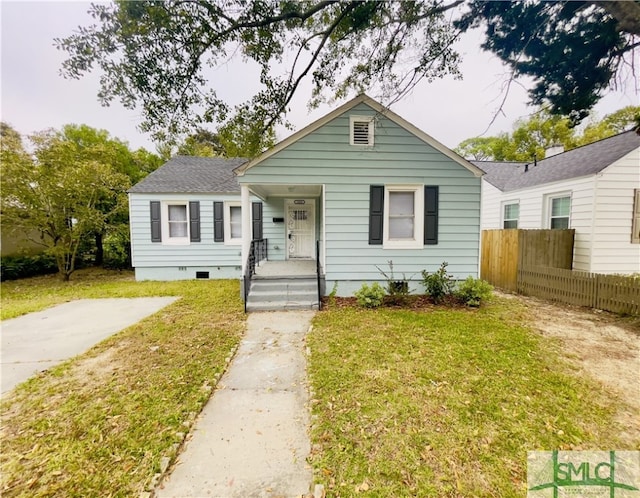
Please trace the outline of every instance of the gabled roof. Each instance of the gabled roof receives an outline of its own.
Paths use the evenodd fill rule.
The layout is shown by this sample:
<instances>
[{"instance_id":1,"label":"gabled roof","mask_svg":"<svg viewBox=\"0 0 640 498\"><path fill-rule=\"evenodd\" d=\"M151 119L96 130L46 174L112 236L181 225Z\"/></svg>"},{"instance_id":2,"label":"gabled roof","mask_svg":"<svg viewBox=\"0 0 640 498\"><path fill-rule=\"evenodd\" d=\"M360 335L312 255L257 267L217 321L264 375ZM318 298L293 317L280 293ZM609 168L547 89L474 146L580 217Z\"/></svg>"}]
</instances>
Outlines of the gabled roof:
<instances>
[{"instance_id":1,"label":"gabled roof","mask_svg":"<svg viewBox=\"0 0 640 498\"><path fill-rule=\"evenodd\" d=\"M485 180L503 191L513 191L553 182L592 175L598 173L632 151L640 147L640 137L633 131L629 131L538 161L536 165L528 162L528 171L525 172L525 163L507 163L479 161L472 161L479 167L486 171Z\"/></svg>"},{"instance_id":2,"label":"gabled roof","mask_svg":"<svg viewBox=\"0 0 640 498\"><path fill-rule=\"evenodd\" d=\"M208 157L176 156L146 177L130 189L129 193L232 193L239 192L240 188L233 170L247 161L247 159L241 158L228 159Z\"/></svg>"},{"instance_id":3,"label":"gabled roof","mask_svg":"<svg viewBox=\"0 0 640 498\"><path fill-rule=\"evenodd\" d=\"M360 95L285 139L259 156L235 169L237 176L242 176L245 171L253 167L311 133L352 108L362 103L367 105L377 112L419 138L440 152L470 171L476 176L483 176L483 171L472 163L457 154L418 128L365 94Z\"/></svg>"}]
</instances>

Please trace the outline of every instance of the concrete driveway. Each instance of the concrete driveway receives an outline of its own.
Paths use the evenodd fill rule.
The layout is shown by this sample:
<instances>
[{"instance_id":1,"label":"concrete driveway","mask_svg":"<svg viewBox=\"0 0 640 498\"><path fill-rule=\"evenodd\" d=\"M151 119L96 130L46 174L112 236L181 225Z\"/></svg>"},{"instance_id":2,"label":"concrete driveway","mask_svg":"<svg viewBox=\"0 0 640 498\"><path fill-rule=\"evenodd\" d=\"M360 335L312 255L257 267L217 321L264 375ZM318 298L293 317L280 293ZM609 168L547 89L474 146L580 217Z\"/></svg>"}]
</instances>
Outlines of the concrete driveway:
<instances>
[{"instance_id":1,"label":"concrete driveway","mask_svg":"<svg viewBox=\"0 0 640 498\"><path fill-rule=\"evenodd\" d=\"M178 299L178 297L151 297L149 298L136 298L88 299L69 302L38 312L31 313L17 318L3 321L0 325L1 346L0 350L1 376L0 389L3 394L9 391L32 376L86 351L104 339L154 313Z\"/></svg>"}]
</instances>

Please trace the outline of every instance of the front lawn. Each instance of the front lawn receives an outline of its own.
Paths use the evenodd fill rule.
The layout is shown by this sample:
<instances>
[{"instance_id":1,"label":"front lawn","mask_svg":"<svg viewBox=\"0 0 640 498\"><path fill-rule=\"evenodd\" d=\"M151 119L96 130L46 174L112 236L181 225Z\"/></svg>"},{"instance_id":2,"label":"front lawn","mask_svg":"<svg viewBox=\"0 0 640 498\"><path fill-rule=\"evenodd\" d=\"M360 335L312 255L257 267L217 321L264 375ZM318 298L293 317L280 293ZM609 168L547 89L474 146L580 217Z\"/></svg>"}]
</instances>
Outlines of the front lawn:
<instances>
[{"instance_id":1,"label":"front lawn","mask_svg":"<svg viewBox=\"0 0 640 498\"><path fill-rule=\"evenodd\" d=\"M209 397L218 375L225 369L226 361L240 340L245 321L236 281L135 282L128 273L109 273L81 272L65 285L51 276L2 283L3 318L10 317L73 299L104 297L182 296L175 303L108 339L89 351L23 384L2 402L0 473L2 497L139 496L159 469L163 458L171 455L189 429L188 424L201 409Z\"/></svg>"},{"instance_id":2,"label":"front lawn","mask_svg":"<svg viewBox=\"0 0 640 498\"><path fill-rule=\"evenodd\" d=\"M634 449L639 446L619 439L622 429L613 419L617 407L598 384L584 380L559 357L555 344L535 334L526 325L526 310L517 302L499 299L478 310L438 308L426 311L390 309L365 310L355 307L331 308L318 314L307 340L310 348L309 372L312 389L312 460L317 481L325 485L328 496L517 497L526 496L526 451L568 449Z\"/></svg>"}]
</instances>

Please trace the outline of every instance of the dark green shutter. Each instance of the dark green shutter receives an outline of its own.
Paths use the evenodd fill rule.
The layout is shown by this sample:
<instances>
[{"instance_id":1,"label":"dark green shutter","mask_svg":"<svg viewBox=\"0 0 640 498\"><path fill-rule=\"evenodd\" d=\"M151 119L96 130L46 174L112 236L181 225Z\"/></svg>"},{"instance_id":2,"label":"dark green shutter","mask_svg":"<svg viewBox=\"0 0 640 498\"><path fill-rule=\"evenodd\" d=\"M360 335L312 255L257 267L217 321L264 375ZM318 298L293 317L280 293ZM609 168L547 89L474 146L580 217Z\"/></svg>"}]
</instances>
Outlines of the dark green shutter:
<instances>
[{"instance_id":1,"label":"dark green shutter","mask_svg":"<svg viewBox=\"0 0 640 498\"><path fill-rule=\"evenodd\" d=\"M214 202L214 242L224 242L224 202Z\"/></svg>"},{"instance_id":2,"label":"dark green shutter","mask_svg":"<svg viewBox=\"0 0 640 498\"><path fill-rule=\"evenodd\" d=\"M151 234L151 242L162 242L161 231L161 205L160 201L150 201L150 212Z\"/></svg>"},{"instance_id":3,"label":"dark green shutter","mask_svg":"<svg viewBox=\"0 0 640 498\"><path fill-rule=\"evenodd\" d=\"M263 215L262 217L263 206L262 202L252 202L252 236L253 240L259 240L263 238Z\"/></svg>"},{"instance_id":4,"label":"dark green shutter","mask_svg":"<svg viewBox=\"0 0 640 498\"><path fill-rule=\"evenodd\" d=\"M369 225L369 245L382 245L383 241L384 209L384 186L371 185L370 188Z\"/></svg>"},{"instance_id":5,"label":"dark green shutter","mask_svg":"<svg viewBox=\"0 0 640 498\"><path fill-rule=\"evenodd\" d=\"M438 208L439 186L425 186L424 195L424 205L425 209L424 216L424 245L434 245L438 243Z\"/></svg>"},{"instance_id":6,"label":"dark green shutter","mask_svg":"<svg viewBox=\"0 0 640 498\"><path fill-rule=\"evenodd\" d=\"M190 242L201 242L200 227L200 216L199 201L190 201L189 204L190 235Z\"/></svg>"}]
</instances>

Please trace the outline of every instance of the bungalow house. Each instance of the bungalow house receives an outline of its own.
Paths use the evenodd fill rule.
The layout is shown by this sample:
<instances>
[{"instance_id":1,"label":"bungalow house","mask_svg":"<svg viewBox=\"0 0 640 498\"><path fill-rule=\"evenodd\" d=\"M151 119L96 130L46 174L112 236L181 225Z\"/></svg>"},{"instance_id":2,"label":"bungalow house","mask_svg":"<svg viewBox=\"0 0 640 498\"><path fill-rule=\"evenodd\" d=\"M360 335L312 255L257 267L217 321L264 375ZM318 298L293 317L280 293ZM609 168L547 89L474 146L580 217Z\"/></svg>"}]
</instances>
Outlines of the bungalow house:
<instances>
[{"instance_id":1,"label":"bungalow house","mask_svg":"<svg viewBox=\"0 0 640 498\"><path fill-rule=\"evenodd\" d=\"M631 274L640 272L640 137L631 130L612 137L548 157L540 161L528 163L473 162L485 172L482 189L482 229L516 228L529 229L575 228L573 269L606 274Z\"/></svg>"},{"instance_id":2,"label":"bungalow house","mask_svg":"<svg viewBox=\"0 0 640 498\"><path fill-rule=\"evenodd\" d=\"M419 288L420 270L435 271L443 261L449 262L448 270L458 279L479 275L481 170L368 96L360 95L251 160L175 157L130 190L132 256L137 279L238 278L247 276L248 301L262 292L267 299L294 287L295 277L313 282L316 297L320 281L321 293L335 288L337 295L349 296L365 282L385 282L378 268L388 271L390 260L397 278L407 277L412 288ZM284 286L268 288L266 279L292 279Z\"/></svg>"}]
</instances>

